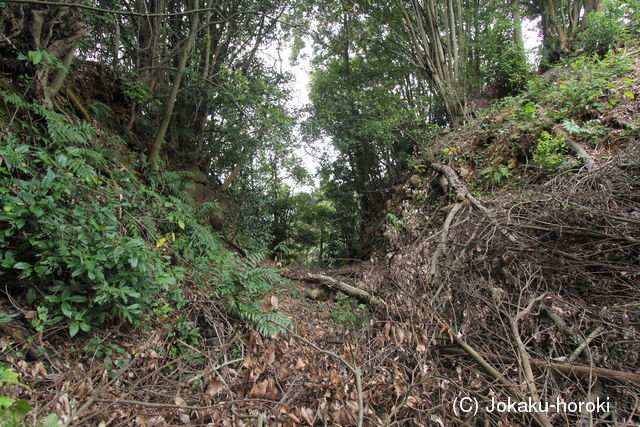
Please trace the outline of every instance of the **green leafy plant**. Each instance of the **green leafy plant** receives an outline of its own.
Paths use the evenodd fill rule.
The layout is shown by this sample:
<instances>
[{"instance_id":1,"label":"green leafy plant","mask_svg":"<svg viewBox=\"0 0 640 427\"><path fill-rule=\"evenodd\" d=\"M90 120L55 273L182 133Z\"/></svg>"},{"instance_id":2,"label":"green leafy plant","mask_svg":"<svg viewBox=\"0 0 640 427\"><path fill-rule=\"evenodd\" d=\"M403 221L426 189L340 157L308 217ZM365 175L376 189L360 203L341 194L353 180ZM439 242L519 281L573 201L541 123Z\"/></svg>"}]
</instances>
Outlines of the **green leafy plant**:
<instances>
[{"instance_id":1,"label":"green leafy plant","mask_svg":"<svg viewBox=\"0 0 640 427\"><path fill-rule=\"evenodd\" d=\"M24 425L23 420L33 408L29 404L27 400L19 400L6 396L0 395L0 425L7 427L15 427ZM28 386L18 381L18 374L4 365L0 365L0 388L12 386L18 386L28 389ZM57 415L53 413L47 416L40 422L36 424L39 427L47 427L62 426Z\"/></svg>"},{"instance_id":2,"label":"green leafy plant","mask_svg":"<svg viewBox=\"0 0 640 427\"><path fill-rule=\"evenodd\" d=\"M36 66L43 64L46 65L51 65L55 67L67 71L67 69L64 65L61 60L54 55L46 51L40 50L33 51L29 51L27 55L21 54L18 55L18 60L27 61L31 63Z\"/></svg>"},{"instance_id":3,"label":"green leafy plant","mask_svg":"<svg viewBox=\"0 0 640 427\"><path fill-rule=\"evenodd\" d=\"M2 425L11 426L16 426L32 409L26 400L19 400L4 396L0 396L0 419ZM18 374L5 366L0 366L0 387L6 387L16 385L26 388L28 387L18 381Z\"/></svg>"},{"instance_id":4,"label":"green leafy plant","mask_svg":"<svg viewBox=\"0 0 640 427\"><path fill-rule=\"evenodd\" d=\"M603 12L592 12L585 18L586 26L585 30L578 34L579 46L583 48L587 53L593 54L604 55L624 36L625 30L622 22L619 18L618 13L608 8Z\"/></svg>"},{"instance_id":5,"label":"green leafy plant","mask_svg":"<svg viewBox=\"0 0 640 427\"><path fill-rule=\"evenodd\" d=\"M555 168L564 163L566 154L568 150L564 137L562 135L552 136L548 131L543 131L540 137L537 141L534 157L534 161L548 168Z\"/></svg>"},{"instance_id":6,"label":"green leafy plant","mask_svg":"<svg viewBox=\"0 0 640 427\"><path fill-rule=\"evenodd\" d=\"M483 169L479 171L479 175L489 179L489 183L488 187L496 186L500 186L507 180L511 178L512 176L508 167L504 165L500 165L497 167L488 167Z\"/></svg>"},{"instance_id":7,"label":"green leafy plant","mask_svg":"<svg viewBox=\"0 0 640 427\"><path fill-rule=\"evenodd\" d=\"M566 120L570 118L584 119L612 108L619 102L618 86L616 78L630 71L632 62L630 56L621 52L611 51L601 60L594 58L581 57L574 59L564 77L542 95L543 99L552 105L555 111L548 111L548 115L555 119Z\"/></svg>"},{"instance_id":8,"label":"green leafy plant","mask_svg":"<svg viewBox=\"0 0 640 427\"><path fill-rule=\"evenodd\" d=\"M386 215L391 227L395 230L399 230L403 228L402 220L397 217L397 216L390 212Z\"/></svg>"},{"instance_id":9,"label":"green leafy plant","mask_svg":"<svg viewBox=\"0 0 640 427\"><path fill-rule=\"evenodd\" d=\"M369 316L367 306L342 293L337 293L335 300L335 304L330 316L335 323L341 325L354 329L361 328Z\"/></svg>"},{"instance_id":10,"label":"green leafy plant","mask_svg":"<svg viewBox=\"0 0 640 427\"><path fill-rule=\"evenodd\" d=\"M131 359L125 356L127 355L125 350L118 345L105 342L96 338L92 338L89 343L85 348L88 351L91 362L95 359L102 359L103 361L105 370L110 371L113 369L114 365L114 359L116 359L115 366L120 369L125 368L130 363ZM110 372L110 375L114 375Z\"/></svg>"},{"instance_id":11,"label":"green leafy plant","mask_svg":"<svg viewBox=\"0 0 640 427\"><path fill-rule=\"evenodd\" d=\"M123 233L123 211L127 212L126 218L135 217L134 210L141 212L139 216L160 218L156 223L162 227L164 218L182 216L173 212L180 207L166 201L167 197L153 192L151 198L142 203L141 197L149 195L142 184L132 181L129 191L116 191L113 185L104 185L107 178L100 173L109 166L107 158L99 149L87 148L96 131L88 125L71 125L63 116L17 99L11 93L1 92L2 100L27 113L45 118L43 127L33 127L26 121L16 120L16 125L35 135L35 143L20 144L20 129L4 135L0 153L4 161L0 168L0 198L3 208L0 214L0 275L29 285L28 299L37 305L37 315L33 322L35 328L41 331L48 327L66 321L71 336L100 325L111 318L139 323L155 304L154 295L161 291L176 296L175 286L182 273L179 268L168 265L166 253L147 244L143 236L157 242L156 235L140 233L137 237Z\"/></svg>"}]
</instances>

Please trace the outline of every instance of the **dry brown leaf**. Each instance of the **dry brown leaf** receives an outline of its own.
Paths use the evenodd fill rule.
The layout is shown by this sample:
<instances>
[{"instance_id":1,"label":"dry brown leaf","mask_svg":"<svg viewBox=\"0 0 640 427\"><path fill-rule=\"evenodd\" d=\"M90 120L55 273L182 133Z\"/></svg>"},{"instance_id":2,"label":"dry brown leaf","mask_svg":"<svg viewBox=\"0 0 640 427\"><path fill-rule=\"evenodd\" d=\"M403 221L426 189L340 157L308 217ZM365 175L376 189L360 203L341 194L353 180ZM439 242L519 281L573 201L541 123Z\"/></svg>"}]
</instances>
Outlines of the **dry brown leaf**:
<instances>
[{"instance_id":1,"label":"dry brown leaf","mask_svg":"<svg viewBox=\"0 0 640 427\"><path fill-rule=\"evenodd\" d=\"M387 341L389 339L391 327L391 323L387 322L383 330L383 343Z\"/></svg>"},{"instance_id":2,"label":"dry brown leaf","mask_svg":"<svg viewBox=\"0 0 640 427\"><path fill-rule=\"evenodd\" d=\"M471 382L471 386L475 389L479 389L481 388L483 383L481 379L479 377L475 377Z\"/></svg>"},{"instance_id":3,"label":"dry brown leaf","mask_svg":"<svg viewBox=\"0 0 640 427\"><path fill-rule=\"evenodd\" d=\"M340 384L340 380L335 369L331 368L328 374L329 382L329 383L333 385L337 385Z\"/></svg>"},{"instance_id":4,"label":"dry brown leaf","mask_svg":"<svg viewBox=\"0 0 640 427\"><path fill-rule=\"evenodd\" d=\"M294 415L290 413L285 414L295 423L298 424L302 424L301 420L297 417Z\"/></svg>"},{"instance_id":5,"label":"dry brown leaf","mask_svg":"<svg viewBox=\"0 0 640 427\"><path fill-rule=\"evenodd\" d=\"M278 390L272 378L268 379L266 394L265 393L265 398L268 399L275 400L278 396Z\"/></svg>"},{"instance_id":6,"label":"dry brown leaf","mask_svg":"<svg viewBox=\"0 0 640 427\"><path fill-rule=\"evenodd\" d=\"M423 401L417 396L409 396L406 401L406 406L407 406L414 409L417 407L415 406L419 404Z\"/></svg>"},{"instance_id":7,"label":"dry brown leaf","mask_svg":"<svg viewBox=\"0 0 640 427\"><path fill-rule=\"evenodd\" d=\"M301 370L305 369L306 365L307 365L305 361L304 361L302 357L298 357L295 368L297 370Z\"/></svg>"},{"instance_id":8,"label":"dry brown leaf","mask_svg":"<svg viewBox=\"0 0 640 427\"><path fill-rule=\"evenodd\" d=\"M312 419L313 417L313 413L312 409L303 407L302 407L300 408L299 409L299 413L301 418L310 425L313 425Z\"/></svg>"},{"instance_id":9,"label":"dry brown leaf","mask_svg":"<svg viewBox=\"0 0 640 427\"><path fill-rule=\"evenodd\" d=\"M222 382L218 379L214 378L209 382L206 393L212 397L218 394L222 391L224 387Z\"/></svg>"},{"instance_id":10,"label":"dry brown leaf","mask_svg":"<svg viewBox=\"0 0 640 427\"><path fill-rule=\"evenodd\" d=\"M270 296L265 297L265 299L260 302L263 312L267 313L273 309L277 309L278 301L276 297L272 295Z\"/></svg>"},{"instance_id":11,"label":"dry brown leaf","mask_svg":"<svg viewBox=\"0 0 640 427\"><path fill-rule=\"evenodd\" d=\"M404 342L405 334L404 330L399 326L395 325L392 328L392 336L394 344L398 347Z\"/></svg>"},{"instance_id":12,"label":"dry brown leaf","mask_svg":"<svg viewBox=\"0 0 640 427\"><path fill-rule=\"evenodd\" d=\"M262 398L265 394L268 383L267 379L262 381L254 384L252 388L249 393L249 397L258 398Z\"/></svg>"},{"instance_id":13,"label":"dry brown leaf","mask_svg":"<svg viewBox=\"0 0 640 427\"><path fill-rule=\"evenodd\" d=\"M289 376L289 372L286 365L282 364L280 369L278 373L278 377L277 377L279 381L283 381L284 380Z\"/></svg>"},{"instance_id":14,"label":"dry brown leaf","mask_svg":"<svg viewBox=\"0 0 640 427\"><path fill-rule=\"evenodd\" d=\"M147 426L152 427L167 425L168 424L164 417L158 415L147 420Z\"/></svg>"}]
</instances>

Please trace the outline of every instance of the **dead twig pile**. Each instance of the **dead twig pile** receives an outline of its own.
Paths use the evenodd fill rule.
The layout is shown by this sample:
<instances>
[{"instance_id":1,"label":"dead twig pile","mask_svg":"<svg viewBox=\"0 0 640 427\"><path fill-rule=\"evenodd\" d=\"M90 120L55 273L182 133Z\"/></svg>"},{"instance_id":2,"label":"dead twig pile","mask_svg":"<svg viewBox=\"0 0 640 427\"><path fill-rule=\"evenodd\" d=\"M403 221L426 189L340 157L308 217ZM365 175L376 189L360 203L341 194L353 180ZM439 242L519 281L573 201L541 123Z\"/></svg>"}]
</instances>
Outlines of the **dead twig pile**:
<instances>
[{"instance_id":1,"label":"dead twig pile","mask_svg":"<svg viewBox=\"0 0 640 427\"><path fill-rule=\"evenodd\" d=\"M462 209L460 203L469 192L458 180L451 183L459 201L446 209L433 212L438 196L426 187L413 192L421 192L422 204L406 203L401 213L403 230L387 230L390 243L386 274L378 279L377 293L387 302L386 315L396 332L382 335L398 347L391 357L399 368L398 377L407 379L397 399L414 402L394 411L393 420L411 419L411 423L473 423L482 418L493 425L506 421L538 425L576 424L581 421L609 424L639 421L637 404L640 391L640 182L640 165L626 165L623 171L612 164L604 164L587 172L565 172L522 192L505 192ZM607 410L581 411L544 410L544 405L558 402L608 402ZM488 412L491 402L509 401L534 403L528 410L505 413ZM480 411L465 414L456 403L467 397L479 402ZM453 171L436 167L442 173Z\"/></svg>"}]
</instances>

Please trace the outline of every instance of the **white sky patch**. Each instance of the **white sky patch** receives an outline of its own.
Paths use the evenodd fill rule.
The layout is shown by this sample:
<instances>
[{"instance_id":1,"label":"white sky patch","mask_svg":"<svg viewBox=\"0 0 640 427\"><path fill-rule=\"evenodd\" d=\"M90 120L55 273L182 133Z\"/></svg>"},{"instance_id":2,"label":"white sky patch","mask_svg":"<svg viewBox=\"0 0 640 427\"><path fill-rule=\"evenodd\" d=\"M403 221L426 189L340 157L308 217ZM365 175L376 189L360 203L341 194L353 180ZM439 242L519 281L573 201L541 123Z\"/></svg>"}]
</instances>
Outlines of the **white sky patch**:
<instances>
[{"instance_id":1,"label":"white sky patch","mask_svg":"<svg viewBox=\"0 0 640 427\"><path fill-rule=\"evenodd\" d=\"M311 62L313 51L308 39L304 47L298 55L296 63L292 65L290 61L292 50L290 45L283 46L269 46L263 54L268 58L277 60L277 68L283 72L289 72L294 76L290 85L291 95L287 103L290 110L299 112L310 103L309 95L310 75L312 67ZM304 167L314 179L314 185L301 185L290 179L285 180L287 184L292 188L294 192L305 191L309 192L318 187L318 181L315 177L320 167L320 159L325 154L335 158L335 150L329 140L322 140L310 146L304 144L294 152L300 158ZM299 119L299 123L294 130L294 136L300 143L302 139L299 127L306 117L302 115Z\"/></svg>"},{"instance_id":2,"label":"white sky patch","mask_svg":"<svg viewBox=\"0 0 640 427\"><path fill-rule=\"evenodd\" d=\"M523 19L522 26L524 43L528 61L537 68L540 58L539 49L542 44L542 36L539 28L540 18L534 19L536 20Z\"/></svg>"}]
</instances>

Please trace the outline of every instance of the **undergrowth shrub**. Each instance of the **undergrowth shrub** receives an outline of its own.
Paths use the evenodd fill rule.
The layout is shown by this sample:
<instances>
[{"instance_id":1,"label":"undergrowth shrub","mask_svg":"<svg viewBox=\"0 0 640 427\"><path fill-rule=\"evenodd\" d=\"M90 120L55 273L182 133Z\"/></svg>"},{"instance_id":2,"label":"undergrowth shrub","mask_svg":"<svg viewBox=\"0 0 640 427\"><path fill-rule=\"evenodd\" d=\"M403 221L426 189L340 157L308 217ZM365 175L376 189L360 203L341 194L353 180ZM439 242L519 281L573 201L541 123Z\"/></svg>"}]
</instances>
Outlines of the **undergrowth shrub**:
<instances>
[{"instance_id":1,"label":"undergrowth shrub","mask_svg":"<svg viewBox=\"0 0 640 427\"><path fill-rule=\"evenodd\" d=\"M330 317L336 324L355 329L361 328L369 317L369 313L366 305L360 303L354 299L342 293L338 293L336 296L333 312L332 310Z\"/></svg>"},{"instance_id":2,"label":"undergrowth shrub","mask_svg":"<svg viewBox=\"0 0 640 427\"><path fill-rule=\"evenodd\" d=\"M0 90L6 109L0 117L0 235L0 274L12 293L22 293L37 311L32 325L40 331L55 325L65 325L72 336L112 321L124 321L139 325L155 317L168 306L178 308L186 303L180 286L188 267L190 278L211 290L226 308L256 326L260 332L270 335L280 330L266 319L277 318L281 324L288 325L288 319L277 312L263 313L257 303L279 278L273 271L257 266L259 255L240 261L222 247L219 237L199 222L216 206L212 202L195 208L185 186L190 174L183 172L164 172L146 177L147 182L112 160L122 141L106 135L86 123L77 125L69 122L65 116L25 102L16 94Z\"/></svg>"},{"instance_id":3,"label":"undergrowth shrub","mask_svg":"<svg viewBox=\"0 0 640 427\"><path fill-rule=\"evenodd\" d=\"M566 155L568 151L565 139L562 135L554 136L544 130L537 142L534 157L534 161L548 168L555 168L564 163Z\"/></svg>"},{"instance_id":4,"label":"undergrowth shrub","mask_svg":"<svg viewBox=\"0 0 640 427\"><path fill-rule=\"evenodd\" d=\"M27 424L23 421L33 409L26 400L18 400L4 395L0 395L0 425L7 427L27 426ZM0 364L0 389L7 387L15 386L27 389L29 387L18 381L18 374L3 364ZM51 413L35 424L28 424L40 427L46 427L63 426L58 417L55 413Z\"/></svg>"},{"instance_id":5,"label":"undergrowth shrub","mask_svg":"<svg viewBox=\"0 0 640 427\"><path fill-rule=\"evenodd\" d=\"M580 57L574 60L566 71L563 79L557 82L554 86L542 94L543 99L554 108L546 113L552 118L560 120L572 118L587 119L598 115L614 107L620 100L622 94L618 93L618 85L616 79L632 70L633 58L621 52L610 52L601 60L596 58Z\"/></svg>"},{"instance_id":6,"label":"undergrowth shrub","mask_svg":"<svg viewBox=\"0 0 640 427\"><path fill-rule=\"evenodd\" d=\"M580 46L589 54L597 54L603 56L623 38L625 31L623 24L620 20L619 14L614 11L608 9L603 12L592 12L586 18L586 29L577 35Z\"/></svg>"}]
</instances>

